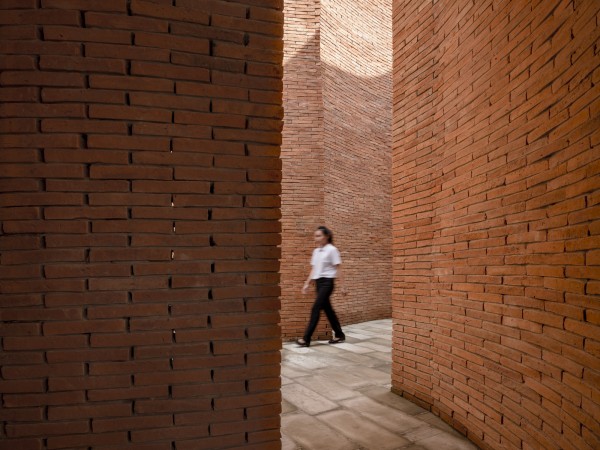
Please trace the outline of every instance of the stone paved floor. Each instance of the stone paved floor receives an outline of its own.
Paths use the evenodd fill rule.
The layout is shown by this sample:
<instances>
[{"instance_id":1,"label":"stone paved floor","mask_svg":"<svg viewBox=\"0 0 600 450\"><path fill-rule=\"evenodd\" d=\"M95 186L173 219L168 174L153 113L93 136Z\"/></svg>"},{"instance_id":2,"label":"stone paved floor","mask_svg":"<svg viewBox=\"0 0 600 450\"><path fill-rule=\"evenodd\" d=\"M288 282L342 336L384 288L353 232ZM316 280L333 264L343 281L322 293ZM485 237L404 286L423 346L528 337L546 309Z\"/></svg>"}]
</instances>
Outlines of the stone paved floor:
<instances>
[{"instance_id":1,"label":"stone paved floor","mask_svg":"<svg viewBox=\"0 0 600 450\"><path fill-rule=\"evenodd\" d=\"M282 355L282 388L283 398L282 421L282 450L477 450L476 446L432 414L405 399L390 392L391 350L391 320L379 320L344 327L347 342L330 346L326 341L313 341L310 348L302 348L293 343L284 343Z\"/></svg>"}]
</instances>

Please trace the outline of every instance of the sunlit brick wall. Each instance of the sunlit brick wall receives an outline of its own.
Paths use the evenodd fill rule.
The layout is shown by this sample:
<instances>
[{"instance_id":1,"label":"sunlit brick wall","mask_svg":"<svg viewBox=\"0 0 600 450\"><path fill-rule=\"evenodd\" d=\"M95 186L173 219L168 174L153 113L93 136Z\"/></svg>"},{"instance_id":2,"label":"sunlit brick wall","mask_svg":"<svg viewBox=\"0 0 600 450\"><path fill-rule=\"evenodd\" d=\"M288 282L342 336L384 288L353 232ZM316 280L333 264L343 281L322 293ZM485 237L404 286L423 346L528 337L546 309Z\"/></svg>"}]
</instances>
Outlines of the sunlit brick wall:
<instances>
[{"instance_id":1,"label":"sunlit brick wall","mask_svg":"<svg viewBox=\"0 0 600 450\"><path fill-rule=\"evenodd\" d=\"M394 142L393 187L394 270L393 291L394 341L393 389L440 415L485 449L555 449L590 450L600 448L600 150L600 55L598 51L600 4L594 1L478 2L466 1L394 2Z\"/></svg>"},{"instance_id":2,"label":"sunlit brick wall","mask_svg":"<svg viewBox=\"0 0 600 450\"><path fill-rule=\"evenodd\" d=\"M335 244L341 250L348 296L334 294L333 303L343 324L390 317L391 308L391 1L312 0L287 2L285 6L285 48L284 103L285 113L282 154L283 167L282 224L282 330L285 338L302 336L315 295L301 295L300 290L310 270L310 256L314 245L312 234L317 226L326 225L334 230ZM316 334L321 338L331 334L327 320L321 320Z\"/></svg>"},{"instance_id":3,"label":"sunlit brick wall","mask_svg":"<svg viewBox=\"0 0 600 450\"><path fill-rule=\"evenodd\" d=\"M0 2L0 178L0 272L1 366L0 450L25 450L79 448L103 448L168 450L237 448L280 449L279 313L279 220L283 10L282 0L140 1L21 0Z\"/></svg>"},{"instance_id":4,"label":"sunlit brick wall","mask_svg":"<svg viewBox=\"0 0 600 450\"><path fill-rule=\"evenodd\" d=\"M313 245L312 235L315 228L324 223L324 154L322 92L322 65L320 59L320 0L314 0L284 2L285 23L284 28L284 95L283 100L285 112L282 151L282 250L281 267L282 331L284 338L302 336L313 300L312 295L302 295L300 291L310 269L309 263ZM321 322L319 332L323 333L325 323Z\"/></svg>"},{"instance_id":5,"label":"sunlit brick wall","mask_svg":"<svg viewBox=\"0 0 600 450\"><path fill-rule=\"evenodd\" d=\"M326 152L325 159L325 208L328 225L335 231L336 244L342 253L344 271L348 293L346 297L335 295L336 310L345 324L391 317L391 266L392 262L391 199L392 32L391 27L391 0L322 0L321 53L324 64L324 135Z\"/></svg>"}]
</instances>

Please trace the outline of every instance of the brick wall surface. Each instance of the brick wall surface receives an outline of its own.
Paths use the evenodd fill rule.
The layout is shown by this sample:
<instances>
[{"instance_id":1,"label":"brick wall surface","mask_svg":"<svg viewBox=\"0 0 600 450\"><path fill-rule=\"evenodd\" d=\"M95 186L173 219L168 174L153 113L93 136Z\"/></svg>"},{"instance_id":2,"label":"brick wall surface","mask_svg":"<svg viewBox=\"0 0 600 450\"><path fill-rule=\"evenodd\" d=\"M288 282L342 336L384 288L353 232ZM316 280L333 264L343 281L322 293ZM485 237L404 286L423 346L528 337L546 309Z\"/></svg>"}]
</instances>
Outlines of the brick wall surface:
<instances>
[{"instance_id":1,"label":"brick wall surface","mask_svg":"<svg viewBox=\"0 0 600 450\"><path fill-rule=\"evenodd\" d=\"M322 79L322 65L320 59L320 0L284 1L284 94L283 101L285 113L281 156L282 164L282 187L281 304L281 325L284 338L301 336L305 327L313 297L302 295L300 291L308 274L310 257L313 246L312 234L315 228L324 223L324 159ZM325 329L322 320L319 330Z\"/></svg>"},{"instance_id":2,"label":"brick wall surface","mask_svg":"<svg viewBox=\"0 0 600 450\"><path fill-rule=\"evenodd\" d=\"M283 6L281 0L194 1L91 0L1 0L0 5L0 192L0 331L2 348L0 355L0 449L124 449L169 450L233 448L279 449L279 360L279 221Z\"/></svg>"},{"instance_id":3,"label":"brick wall surface","mask_svg":"<svg viewBox=\"0 0 600 450\"><path fill-rule=\"evenodd\" d=\"M282 150L283 170L282 219L282 327L284 339L302 335L314 300L313 295L301 295L300 290L310 270L310 255L314 246L312 235L317 226L326 225L334 231L334 243L341 251L348 295L333 294L333 303L343 324L391 316L391 56L391 1L312 0L285 2L285 51L284 97L285 119ZM330 325L322 319L315 335L322 337L330 335Z\"/></svg>"},{"instance_id":4,"label":"brick wall surface","mask_svg":"<svg viewBox=\"0 0 600 450\"><path fill-rule=\"evenodd\" d=\"M325 207L327 223L335 232L335 243L341 250L348 294L344 297L338 294L335 298L337 310L344 324L391 317L391 171L392 59L391 0L322 0L321 53L324 64L324 135L326 152L325 159Z\"/></svg>"},{"instance_id":5,"label":"brick wall surface","mask_svg":"<svg viewBox=\"0 0 600 450\"><path fill-rule=\"evenodd\" d=\"M437 2L397 1L394 5L394 117L393 200L394 266L393 291L394 339L393 385L395 390L432 410L461 430L484 449L556 449L589 450L600 447L600 155L600 4L595 1L441 1Z\"/></svg>"}]
</instances>

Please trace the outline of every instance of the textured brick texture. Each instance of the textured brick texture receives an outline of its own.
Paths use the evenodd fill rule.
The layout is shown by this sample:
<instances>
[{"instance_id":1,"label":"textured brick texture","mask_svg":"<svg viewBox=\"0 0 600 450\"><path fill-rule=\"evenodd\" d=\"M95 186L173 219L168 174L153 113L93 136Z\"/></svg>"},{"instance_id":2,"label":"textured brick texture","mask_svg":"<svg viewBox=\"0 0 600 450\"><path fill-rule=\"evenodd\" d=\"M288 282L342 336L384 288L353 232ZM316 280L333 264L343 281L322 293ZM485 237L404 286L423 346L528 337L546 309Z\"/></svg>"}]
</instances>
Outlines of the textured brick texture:
<instances>
[{"instance_id":1,"label":"textured brick texture","mask_svg":"<svg viewBox=\"0 0 600 450\"><path fill-rule=\"evenodd\" d=\"M0 449L22 450L91 448L167 450L234 448L279 449L279 357L279 214L283 20L281 0L196 1L56 0L1 0L0 5L0 175L0 273L1 367Z\"/></svg>"},{"instance_id":2,"label":"textured brick texture","mask_svg":"<svg viewBox=\"0 0 600 450\"><path fill-rule=\"evenodd\" d=\"M374 2L370 0L312 0L285 2L285 52L284 97L285 119L282 150L283 170L282 221L283 234L281 278L282 282L282 327L284 338L297 337L303 333L314 297L299 292L308 274L310 257L314 245L312 234L316 227L323 224L333 229L336 246L341 250L348 295L333 294L333 302L342 324L391 317L391 100L391 1ZM322 338L331 334L327 320L321 320L316 334Z\"/></svg>"},{"instance_id":3,"label":"textured brick texture","mask_svg":"<svg viewBox=\"0 0 600 450\"><path fill-rule=\"evenodd\" d=\"M299 293L308 274L310 257L313 246L312 234L315 228L324 223L324 149L322 64L320 58L320 0L284 2L284 87L283 102L285 114L281 152L282 168L282 201L281 290L281 326L284 339L301 336L307 323L311 304L311 296L305 296ZM325 325L322 320L317 333L324 335Z\"/></svg>"},{"instance_id":4,"label":"textured brick texture","mask_svg":"<svg viewBox=\"0 0 600 450\"><path fill-rule=\"evenodd\" d=\"M485 449L555 449L588 450L600 448L600 150L600 4L595 1L441 1L436 2L398 1L394 4L394 50L393 201L394 265L393 292L394 340L393 389L436 412Z\"/></svg>"}]
</instances>

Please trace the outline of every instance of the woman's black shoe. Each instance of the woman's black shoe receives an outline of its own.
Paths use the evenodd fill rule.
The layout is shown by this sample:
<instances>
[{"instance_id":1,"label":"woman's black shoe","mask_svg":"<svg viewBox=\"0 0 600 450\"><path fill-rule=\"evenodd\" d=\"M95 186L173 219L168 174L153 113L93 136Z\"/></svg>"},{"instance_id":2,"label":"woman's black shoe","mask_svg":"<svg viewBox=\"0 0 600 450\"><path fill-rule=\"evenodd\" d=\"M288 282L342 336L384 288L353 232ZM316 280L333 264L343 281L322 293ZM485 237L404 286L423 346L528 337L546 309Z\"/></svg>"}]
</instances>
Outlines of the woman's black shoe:
<instances>
[{"instance_id":1,"label":"woman's black shoe","mask_svg":"<svg viewBox=\"0 0 600 450\"><path fill-rule=\"evenodd\" d=\"M297 339L296 342L300 347L309 347L310 345L311 344L303 339Z\"/></svg>"}]
</instances>

